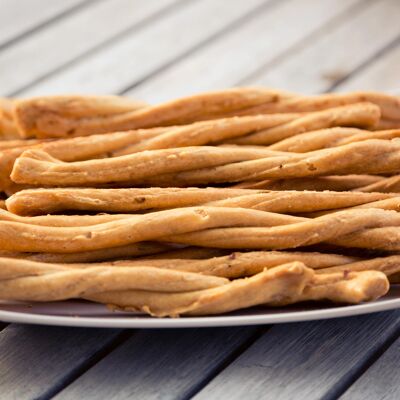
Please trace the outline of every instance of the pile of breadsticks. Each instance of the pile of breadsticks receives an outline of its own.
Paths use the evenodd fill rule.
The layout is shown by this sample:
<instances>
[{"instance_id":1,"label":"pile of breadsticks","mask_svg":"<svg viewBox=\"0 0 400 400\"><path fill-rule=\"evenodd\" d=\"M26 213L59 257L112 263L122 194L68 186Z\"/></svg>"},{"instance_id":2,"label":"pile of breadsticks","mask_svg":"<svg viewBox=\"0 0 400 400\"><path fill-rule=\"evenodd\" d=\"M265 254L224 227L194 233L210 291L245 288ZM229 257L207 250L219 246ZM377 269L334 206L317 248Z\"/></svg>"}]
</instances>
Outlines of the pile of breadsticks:
<instances>
[{"instance_id":1,"label":"pile of breadsticks","mask_svg":"<svg viewBox=\"0 0 400 400\"><path fill-rule=\"evenodd\" d=\"M237 88L186 97L158 105L150 105L118 96L52 96L22 99L1 99L0 104L0 189L4 198L0 212L0 299L8 301L58 301L68 299L83 299L103 303L115 309L144 312L154 316L200 315L223 313L253 306L280 306L307 301L328 301L349 305L383 297L400 275L400 97L379 93L368 92L307 96L262 88Z\"/></svg>"}]
</instances>

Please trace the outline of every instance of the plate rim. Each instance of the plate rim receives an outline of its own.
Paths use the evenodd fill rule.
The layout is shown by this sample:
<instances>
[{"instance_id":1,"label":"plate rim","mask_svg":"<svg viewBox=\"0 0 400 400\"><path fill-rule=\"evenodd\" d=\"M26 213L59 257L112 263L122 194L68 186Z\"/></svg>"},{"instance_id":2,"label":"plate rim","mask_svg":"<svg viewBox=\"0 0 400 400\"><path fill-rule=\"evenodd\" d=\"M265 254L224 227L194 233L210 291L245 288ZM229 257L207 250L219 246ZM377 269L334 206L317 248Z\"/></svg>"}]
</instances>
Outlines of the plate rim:
<instances>
[{"instance_id":1,"label":"plate rim","mask_svg":"<svg viewBox=\"0 0 400 400\"><path fill-rule=\"evenodd\" d=\"M180 328L196 328L242 326L288 323L356 316L359 315L392 310L400 308L400 298L396 298L360 304L342 306L324 309L297 311L273 314L208 316L196 317L166 318L137 318L130 316L108 318L98 317L64 316L44 314L35 314L26 312L10 311L0 309L0 320L9 323L15 323L54 326L97 328L151 329Z\"/></svg>"}]
</instances>

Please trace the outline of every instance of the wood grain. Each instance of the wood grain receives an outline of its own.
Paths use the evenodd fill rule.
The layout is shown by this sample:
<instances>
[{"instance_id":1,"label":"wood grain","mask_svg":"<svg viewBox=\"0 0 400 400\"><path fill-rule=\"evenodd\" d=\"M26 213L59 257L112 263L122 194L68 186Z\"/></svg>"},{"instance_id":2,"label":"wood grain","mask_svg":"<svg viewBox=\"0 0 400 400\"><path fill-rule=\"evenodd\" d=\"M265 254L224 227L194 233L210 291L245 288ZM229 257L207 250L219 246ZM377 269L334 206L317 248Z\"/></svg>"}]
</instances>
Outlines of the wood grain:
<instances>
[{"instance_id":1,"label":"wood grain","mask_svg":"<svg viewBox=\"0 0 400 400\"><path fill-rule=\"evenodd\" d=\"M383 399L387 400L391 399L395 400L400 398L400 388L399 384L400 374L399 368L400 362L400 338L398 338L372 366L341 396L341 400L353 400L376 399Z\"/></svg>"},{"instance_id":2,"label":"wood grain","mask_svg":"<svg viewBox=\"0 0 400 400\"><path fill-rule=\"evenodd\" d=\"M190 52L193 47L198 46L224 30L246 14L269 0L231 0L228 6L225 1L203 0L185 2L171 13L167 13L155 23L150 23L112 43L87 56L78 63L72 65L56 75L27 90L24 94L31 95L67 92L73 92L97 94L118 92L155 72L184 54Z\"/></svg>"},{"instance_id":3,"label":"wood grain","mask_svg":"<svg viewBox=\"0 0 400 400\"><path fill-rule=\"evenodd\" d=\"M138 0L109 0L96 3L78 13L71 14L60 21L30 35L26 39L3 51L0 58L0 87L3 95L15 94L21 88L59 68L63 65L83 55L115 37L163 9L174 4L177 0L165 0L145 2ZM29 68L25 68L27 60L29 60ZM108 28L104 29L105 20ZM7 68L12 64L14 68Z\"/></svg>"},{"instance_id":4,"label":"wood grain","mask_svg":"<svg viewBox=\"0 0 400 400\"><path fill-rule=\"evenodd\" d=\"M48 395L63 386L84 368L98 357L103 349L117 341L121 330L83 329L61 327L57 328L34 326L27 326L12 324L0 332L0 376L1 398L22 400L27 399L48 398Z\"/></svg>"},{"instance_id":5,"label":"wood grain","mask_svg":"<svg viewBox=\"0 0 400 400\"><path fill-rule=\"evenodd\" d=\"M127 93L152 102L160 102L175 97L183 96L201 91L237 85L243 78L255 72L261 66L281 56L290 49L295 49L300 41L320 28L358 2L354 0L343 2L332 0L304 0L299 7L296 0L277 2L255 14L231 31L221 36L205 47L184 58L170 67L162 71L149 81L145 81Z\"/></svg>"},{"instance_id":6,"label":"wood grain","mask_svg":"<svg viewBox=\"0 0 400 400\"><path fill-rule=\"evenodd\" d=\"M50 20L72 9L78 5L84 4L85 0L66 0L61 2L52 0L1 0L0 5L0 46L23 35L32 30L44 25Z\"/></svg>"},{"instance_id":7,"label":"wood grain","mask_svg":"<svg viewBox=\"0 0 400 400\"><path fill-rule=\"evenodd\" d=\"M243 399L249 400L254 399L287 399L306 400L335 398L359 372L372 356L400 326L400 312L390 312L356 317L274 326L194 397L196 400L216 398Z\"/></svg>"},{"instance_id":8,"label":"wood grain","mask_svg":"<svg viewBox=\"0 0 400 400\"><path fill-rule=\"evenodd\" d=\"M400 27L398 23L400 15L400 8L397 0L382 0L371 2L365 2L366 7L356 13L348 13L345 21L332 27L326 33L317 36L300 50L291 54L272 68L268 68L260 75L251 79L252 83L256 80L258 84L307 93L316 93L326 91L336 82L344 78L361 65L368 61L378 51L389 43L400 34ZM386 27L382 30L382 22Z\"/></svg>"},{"instance_id":9,"label":"wood grain","mask_svg":"<svg viewBox=\"0 0 400 400\"><path fill-rule=\"evenodd\" d=\"M103 398L108 400L127 399L181 399L188 398L200 386L216 373L232 355L250 340L257 331L253 328L219 328L215 329L158 330L137 332L133 337L97 364L59 394L55 399L62 400L79 398L83 393L86 400Z\"/></svg>"}]
</instances>

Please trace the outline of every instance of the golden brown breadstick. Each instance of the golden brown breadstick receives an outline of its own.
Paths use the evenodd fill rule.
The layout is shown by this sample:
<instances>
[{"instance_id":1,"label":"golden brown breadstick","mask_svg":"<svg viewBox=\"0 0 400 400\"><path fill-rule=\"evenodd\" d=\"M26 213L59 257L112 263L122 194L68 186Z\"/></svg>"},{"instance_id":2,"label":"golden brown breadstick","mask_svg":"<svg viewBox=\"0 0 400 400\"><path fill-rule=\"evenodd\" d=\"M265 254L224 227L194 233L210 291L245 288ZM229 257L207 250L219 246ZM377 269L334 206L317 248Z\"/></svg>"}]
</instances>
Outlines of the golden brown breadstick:
<instances>
[{"instance_id":1,"label":"golden brown breadstick","mask_svg":"<svg viewBox=\"0 0 400 400\"><path fill-rule=\"evenodd\" d=\"M104 303L110 303L127 311L139 311L148 313L153 316L163 317L168 316L175 317L181 315L195 315L218 314L271 302L285 296L300 295L307 281L311 279L313 273L311 269L307 268L301 263L296 262L264 271L249 278L235 280L219 288L207 289L209 290L164 295L160 292L139 291L135 290L125 291L105 292L85 297L92 300Z\"/></svg>"},{"instance_id":2,"label":"golden brown breadstick","mask_svg":"<svg viewBox=\"0 0 400 400\"><path fill-rule=\"evenodd\" d=\"M133 257L150 256L155 257L155 255L160 253L163 257L167 257L171 248L172 247L165 244L154 242L140 242L127 245L119 246L111 248L71 253L49 253L45 252L39 253L27 253L4 251L0 251L0 257L9 257L34 261L50 263L59 263L63 264L70 263L81 263L100 262L118 259L128 259Z\"/></svg>"},{"instance_id":3,"label":"golden brown breadstick","mask_svg":"<svg viewBox=\"0 0 400 400\"><path fill-rule=\"evenodd\" d=\"M367 260L362 260L351 263L348 263L344 265L328 267L317 270L316 272L320 274L327 274L341 272L347 272L345 273L373 270L380 271L384 273L385 275L390 276L399 272L400 272L400 255L391 255L393 256L380 257Z\"/></svg>"},{"instance_id":4,"label":"golden brown breadstick","mask_svg":"<svg viewBox=\"0 0 400 400\"><path fill-rule=\"evenodd\" d=\"M347 128L338 127L334 128L319 130L306 133L294 136L269 146L269 149L274 150L293 152L299 152L301 153L326 148L339 146L364 140L375 139L379 139L388 140L400 137L400 129L379 131L369 131L353 128Z\"/></svg>"},{"instance_id":5,"label":"golden brown breadstick","mask_svg":"<svg viewBox=\"0 0 400 400\"><path fill-rule=\"evenodd\" d=\"M114 153L116 156L130 154L145 150L150 150L194 146L198 146L221 141L245 135L282 124L295 119L300 115L297 114L276 114L272 115L263 115L227 118L195 123L167 130L163 133L127 147Z\"/></svg>"},{"instance_id":6,"label":"golden brown breadstick","mask_svg":"<svg viewBox=\"0 0 400 400\"><path fill-rule=\"evenodd\" d=\"M327 109L340 106L363 102L371 102L378 106L381 110L382 118L397 121L400 119L400 97L387 94L375 92L355 92L353 93L330 93L321 95L309 96L293 96L279 99L278 101L260 105L252 109L242 110L242 113L247 115L252 114L298 112L307 112Z\"/></svg>"},{"instance_id":7,"label":"golden brown breadstick","mask_svg":"<svg viewBox=\"0 0 400 400\"><path fill-rule=\"evenodd\" d=\"M360 186L352 190L358 192L382 192L387 193L391 192L395 193L400 191L400 175L396 175L391 177L381 177L378 182L373 182L367 185Z\"/></svg>"},{"instance_id":8,"label":"golden brown breadstick","mask_svg":"<svg viewBox=\"0 0 400 400\"><path fill-rule=\"evenodd\" d=\"M145 214L117 221L84 227L51 227L23 224L16 222L0 222L0 244L3 249L10 251L72 253L114 247L149 240L158 240L206 247L223 248L247 248L284 249L315 244L327 241L345 247L356 247L389 250L399 249L400 215L394 211L375 209L353 209L329 214L311 220L304 218L240 208L197 207L176 209ZM386 241L375 234L376 228L382 228L392 235L393 240Z\"/></svg>"},{"instance_id":9,"label":"golden brown breadstick","mask_svg":"<svg viewBox=\"0 0 400 400\"><path fill-rule=\"evenodd\" d=\"M62 227L87 226L93 225L130 218L134 218L135 216L131 214L112 214L84 215L48 215L29 217L19 216L0 208L0 221L11 221L28 224L45 226Z\"/></svg>"},{"instance_id":10,"label":"golden brown breadstick","mask_svg":"<svg viewBox=\"0 0 400 400\"><path fill-rule=\"evenodd\" d=\"M238 182L244 180L256 180L294 178L335 174L341 175L366 173L370 174L389 173L397 170L400 163L400 141L394 139L389 141L372 139L329 149L325 149L307 153L288 153L284 156L271 157L227 164L208 168L171 173L157 176L145 180L146 185L163 185L173 182L175 186L187 186L217 183ZM17 163L14 169L17 182L28 182L30 178L22 178ZM31 161L24 163L23 158L19 159L23 167L33 169L35 164ZM36 176L39 170L49 174L44 162L32 175ZM50 180L41 179L41 183L49 184ZM366 158L369 162L365 163Z\"/></svg>"},{"instance_id":11,"label":"golden brown breadstick","mask_svg":"<svg viewBox=\"0 0 400 400\"><path fill-rule=\"evenodd\" d=\"M326 254L314 252L296 252L262 251L254 252L235 252L228 255L215 257L206 259L164 259L162 254L157 258L149 259L143 258L134 260L116 261L110 264L118 267L153 266L159 268L172 269L203 274L223 277L231 279L249 276L262 272L266 268L272 268L290 262L297 261L302 262L309 267L314 269L325 268L352 263L358 260L357 258L333 254ZM71 264L71 267L75 267L79 268L93 265L104 266L109 266L110 262L95 264Z\"/></svg>"},{"instance_id":12,"label":"golden brown breadstick","mask_svg":"<svg viewBox=\"0 0 400 400\"><path fill-rule=\"evenodd\" d=\"M313 301L328 300L337 303L342 303L355 304L367 301L375 300L388 292L389 288L389 284L388 280L384 274L378 271L366 271L362 272L338 273L332 273L324 275L315 275L309 283L305 287L300 296L293 295L274 302L273 305L280 306L306 301Z\"/></svg>"},{"instance_id":13,"label":"golden brown breadstick","mask_svg":"<svg viewBox=\"0 0 400 400\"><path fill-rule=\"evenodd\" d=\"M15 105L15 119L20 132L25 137L54 137L79 136L158 126L179 125L190 123L203 119L213 119L230 112L272 101L288 96L282 92L258 88L235 88L222 91L205 93L168 102L160 105L138 109L136 102L129 110L129 102L117 112L105 112L97 107L103 104L101 99L77 97L75 99L76 105L71 112L66 112L66 102L69 103L71 97L46 97L29 99L17 101ZM83 103L91 108L83 113L80 112ZM122 101L127 102L120 98L114 98L111 103ZM106 111L110 102L106 102Z\"/></svg>"},{"instance_id":14,"label":"golden brown breadstick","mask_svg":"<svg viewBox=\"0 0 400 400\"><path fill-rule=\"evenodd\" d=\"M0 138L3 140L11 140L17 138L19 138L19 134L16 125L15 125L13 116L14 100L6 98L0 98Z\"/></svg>"},{"instance_id":15,"label":"golden brown breadstick","mask_svg":"<svg viewBox=\"0 0 400 400\"><path fill-rule=\"evenodd\" d=\"M254 210L237 208L197 207L192 208L188 207L151 213L106 223L83 227L53 227L33 225L16 222L0 221L0 246L3 250L27 252L43 252L70 253L114 247L150 240L177 234L216 227L233 226L270 226L288 223L288 216ZM353 213L367 213L368 210L354 210ZM373 210L377 212L383 210Z\"/></svg>"},{"instance_id":16,"label":"golden brown breadstick","mask_svg":"<svg viewBox=\"0 0 400 400\"><path fill-rule=\"evenodd\" d=\"M0 298L10 300L35 301L54 301L80 297L105 291L124 290L144 290L166 292L186 292L211 288L226 284L230 281L224 278L186 272L142 266L133 268L93 267L75 269L54 264L43 264L31 261L0 258L1 267L0 278Z\"/></svg>"},{"instance_id":17,"label":"golden brown breadstick","mask_svg":"<svg viewBox=\"0 0 400 400\"><path fill-rule=\"evenodd\" d=\"M356 247L386 250L400 250L400 232L398 228L400 221L400 215L394 211L375 209L353 209L328 214L314 219L288 216L282 216L283 225L279 226L278 221L270 222L269 226L250 227L249 223L247 227L233 228L229 227L209 229L201 231L194 230L183 235L172 235L158 239L177 243L200 246L207 246L212 243L213 247L219 248L274 249L286 249L312 245L323 242L327 242L346 247ZM390 240L385 241L387 233L393 236Z\"/></svg>"},{"instance_id":18,"label":"golden brown breadstick","mask_svg":"<svg viewBox=\"0 0 400 400\"><path fill-rule=\"evenodd\" d=\"M217 288L193 292L171 294L140 291L126 291L104 292L86 298L96 301L110 304L115 308L127 311L139 311L148 313L154 316L162 317L166 316L218 314L256 305L279 305L311 300L330 300L336 302L357 303L378 298L387 293L389 286L386 276L378 271L369 271L350 274L346 276L342 274L332 274L324 276L316 276L312 270L299 262L295 262L264 271L249 278L235 280L230 283Z\"/></svg>"},{"instance_id":19,"label":"golden brown breadstick","mask_svg":"<svg viewBox=\"0 0 400 400\"><path fill-rule=\"evenodd\" d=\"M157 188L135 189L98 189L76 188L59 188L55 189L44 189L24 190L17 193L7 199L7 208L13 213L21 215L35 215L67 211L94 211L131 213L143 210L152 210L183 207L187 206L204 205L223 207L236 207L251 208L274 212L286 213L307 212L348 207L394 197L396 194L368 193L358 194L351 192L297 192L293 191L271 192L245 189L205 188ZM26 219L30 224L41 219ZM71 221L71 226L75 224Z\"/></svg>"},{"instance_id":20,"label":"golden brown breadstick","mask_svg":"<svg viewBox=\"0 0 400 400\"><path fill-rule=\"evenodd\" d=\"M141 210L148 210L174 208L203 204L210 201L257 193L261 191L240 189L198 188L159 188L131 189L99 189L77 188L58 188L56 189L36 189L20 191L7 199L8 210L16 214L25 215L35 215L60 212L69 210L115 212L129 213Z\"/></svg>"},{"instance_id":21,"label":"golden brown breadstick","mask_svg":"<svg viewBox=\"0 0 400 400\"><path fill-rule=\"evenodd\" d=\"M357 191L357 189L384 180L383 176L365 175L359 175L349 174L351 175L339 176L330 176L322 177L302 178L292 179L274 180L252 181L245 181L231 186L232 188L255 189L262 190L262 189L278 191L293 190L303 191L304 190L321 191L325 190L336 191L344 191L353 190Z\"/></svg>"},{"instance_id":22,"label":"golden brown breadstick","mask_svg":"<svg viewBox=\"0 0 400 400\"><path fill-rule=\"evenodd\" d=\"M134 112L147 107L146 103L118 96L94 96L66 95L64 96L49 96L18 100L14 101L13 117L20 135L25 138L34 136L41 137L40 132L37 136L36 131L42 124L51 131L51 125L60 119L76 121L83 121L98 117L109 118L117 117L126 113ZM72 136L72 131L66 130L62 136ZM46 137L56 137L61 136L51 134Z\"/></svg>"},{"instance_id":23,"label":"golden brown breadstick","mask_svg":"<svg viewBox=\"0 0 400 400\"><path fill-rule=\"evenodd\" d=\"M246 160L252 160L265 157L274 158L287 153L279 153L265 149L227 148L199 146L174 149L152 150L113 158L67 163L61 162L43 151L35 150L25 151L15 162L11 176L12 180L17 183L64 186L81 185L89 186L95 184L126 181L141 181L161 173L171 173L204 167L208 167Z\"/></svg>"},{"instance_id":24,"label":"golden brown breadstick","mask_svg":"<svg viewBox=\"0 0 400 400\"><path fill-rule=\"evenodd\" d=\"M229 143L252 145L267 145L275 143L285 139L305 132L338 126L373 127L379 121L380 115L380 108L371 103L360 103L358 104L344 106L321 111L309 114L286 123L245 136L234 139L228 139Z\"/></svg>"}]
</instances>

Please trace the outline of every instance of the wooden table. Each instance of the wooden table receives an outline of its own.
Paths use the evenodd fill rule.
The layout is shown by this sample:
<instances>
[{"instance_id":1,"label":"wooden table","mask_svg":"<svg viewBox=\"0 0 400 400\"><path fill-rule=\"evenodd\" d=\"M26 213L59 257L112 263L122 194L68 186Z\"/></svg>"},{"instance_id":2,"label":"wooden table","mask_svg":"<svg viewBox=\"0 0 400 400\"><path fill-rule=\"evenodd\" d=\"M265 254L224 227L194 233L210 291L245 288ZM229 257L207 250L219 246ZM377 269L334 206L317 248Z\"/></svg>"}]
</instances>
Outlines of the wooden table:
<instances>
[{"instance_id":1,"label":"wooden table","mask_svg":"<svg viewBox=\"0 0 400 400\"><path fill-rule=\"evenodd\" d=\"M398 0L187 0L0 0L0 95L25 96L65 92L94 93L118 93L156 102L199 91L238 85L264 85L311 93L343 90L400 88L400 4ZM184 399L188 398L207 399L400 399L400 355L400 311L351 318L284 325L236 328L165 330L116 330L59 328L2 324L0 334L0 399L7 399Z\"/></svg>"}]
</instances>

